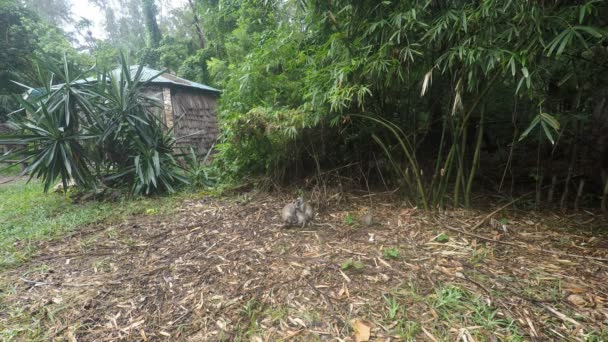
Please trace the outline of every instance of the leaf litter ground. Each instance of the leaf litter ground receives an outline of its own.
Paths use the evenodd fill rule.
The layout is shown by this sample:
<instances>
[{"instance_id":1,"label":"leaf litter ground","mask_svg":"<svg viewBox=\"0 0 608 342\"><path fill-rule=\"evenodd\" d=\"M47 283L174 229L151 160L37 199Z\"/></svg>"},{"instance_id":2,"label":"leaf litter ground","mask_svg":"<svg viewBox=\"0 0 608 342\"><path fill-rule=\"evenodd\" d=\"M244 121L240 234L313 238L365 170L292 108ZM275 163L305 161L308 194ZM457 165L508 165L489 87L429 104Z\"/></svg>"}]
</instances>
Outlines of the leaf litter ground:
<instances>
[{"instance_id":1,"label":"leaf litter ground","mask_svg":"<svg viewBox=\"0 0 608 342\"><path fill-rule=\"evenodd\" d=\"M494 340L608 340L608 242L605 220L591 213L561 215L510 210L488 217L491 210L475 212L458 210L428 213L401 205L388 195L372 194L374 224L368 226L359 220L369 210L370 196L333 196L334 202L319 211L314 224L304 228L283 228L279 222L279 211L288 200L288 196L256 194L249 197L192 199L184 201L172 216L140 215L117 224L86 227L59 241L47 242L32 260L3 274L0 301L0 332L21 339L103 341L117 340L252 341L345 341L454 340L471 341Z\"/></svg>"}]
</instances>

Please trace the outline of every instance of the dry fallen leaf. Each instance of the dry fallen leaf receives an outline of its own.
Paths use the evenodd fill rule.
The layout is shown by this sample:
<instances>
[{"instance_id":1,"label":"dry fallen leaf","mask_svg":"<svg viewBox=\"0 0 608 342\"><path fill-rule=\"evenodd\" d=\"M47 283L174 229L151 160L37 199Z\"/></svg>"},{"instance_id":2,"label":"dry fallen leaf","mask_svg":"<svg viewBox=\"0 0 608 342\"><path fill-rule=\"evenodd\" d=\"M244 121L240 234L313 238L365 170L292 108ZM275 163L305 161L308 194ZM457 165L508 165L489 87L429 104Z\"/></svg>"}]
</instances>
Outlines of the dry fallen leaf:
<instances>
[{"instance_id":1,"label":"dry fallen leaf","mask_svg":"<svg viewBox=\"0 0 608 342\"><path fill-rule=\"evenodd\" d=\"M355 342L364 342L369 341L371 333L371 328L369 324L364 321L360 319L353 319L350 323L354 331Z\"/></svg>"},{"instance_id":2,"label":"dry fallen leaf","mask_svg":"<svg viewBox=\"0 0 608 342\"><path fill-rule=\"evenodd\" d=\"M581 296L576 294L572 294L567 297L567 299L568 301L577 306L582 307L586 305L587 303L585 299Z\"/></svg>"}]
</instances>

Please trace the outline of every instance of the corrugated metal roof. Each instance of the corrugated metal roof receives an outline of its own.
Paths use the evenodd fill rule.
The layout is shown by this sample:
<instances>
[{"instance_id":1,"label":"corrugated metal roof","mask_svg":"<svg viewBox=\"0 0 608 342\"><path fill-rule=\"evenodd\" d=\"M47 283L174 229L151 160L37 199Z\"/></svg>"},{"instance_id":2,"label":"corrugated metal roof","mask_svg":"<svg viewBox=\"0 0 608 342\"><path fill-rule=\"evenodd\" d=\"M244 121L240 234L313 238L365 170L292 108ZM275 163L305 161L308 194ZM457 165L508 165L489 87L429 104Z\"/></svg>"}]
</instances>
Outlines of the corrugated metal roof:
<instances>
[{"instance_id":1,"label":"corrugated metal roof","mask_svg":"<svg viewBox=\"0 0 608 342\"><path fill-rule=\"evenodd\" d=\"M170 84L199 89L219 94L222 91L206 85L191 81L166 73L164 73L153 79L152 78L160 73L160 71L147 67L142 67L142 74L140 80L144 82L149 82L153 84ZM26 91L27 97L33 96L35 97L40 95L44 92L42 87L37 89L30 89ZM78 80L73 83L86 83L93 82L97 79L94 77L89 77L87 78ZM135 76L139 66L135 65L130 67L132 76ZM111 71L113 73L117 75L120 73L120 69L118 68ZM54 85L53 88L56 88L62 85Z\"/></svg>"},{"instance_id":2,"label":"corrugated metal roof","mask_svg":"<svg viewBox=\"0 0 608 342\"><path fill-rule=\"evenodd\" d=\"M153 79L152 78L161 72L144 66L142 69L141 81L148 81L151 83L155 83L172 84L204 90L217 93L221 92L220 90L210 87L206 85L191 81L166 73L164 73ZM135 65L136 66L131 66L131 72L133 76L136 73L139 66ZM119 72L119 69L116 69L115 72Z\"/></svg>"}]
</instances>

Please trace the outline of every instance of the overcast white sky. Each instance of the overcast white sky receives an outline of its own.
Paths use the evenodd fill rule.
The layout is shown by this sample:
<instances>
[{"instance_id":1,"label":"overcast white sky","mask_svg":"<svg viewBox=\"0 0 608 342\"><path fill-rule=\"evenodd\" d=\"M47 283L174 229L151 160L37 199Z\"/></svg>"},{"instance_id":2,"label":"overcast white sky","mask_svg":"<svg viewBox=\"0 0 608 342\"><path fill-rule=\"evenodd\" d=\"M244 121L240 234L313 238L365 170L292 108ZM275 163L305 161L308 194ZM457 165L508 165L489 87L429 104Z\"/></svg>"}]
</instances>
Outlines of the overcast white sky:
<instances>
[{"instance_id":1,"label":"overcast white sky","mask_svg":"<svg viewBox=\"0 0 608 342\"><path fill-rule=\"evenodd\" d=\"M75 18L83 17L92 21L94 26L93 25L92 31L95 38L105 38L105 33L103 28L104 14L99 9L87 0L71 0L72 6L72 12ZM162 2L161 10L166 11L184 6L187 4L187 0L166 0ZM161 3L161 1L157 1L157 5Z\"/></svg>"}]
</instances>

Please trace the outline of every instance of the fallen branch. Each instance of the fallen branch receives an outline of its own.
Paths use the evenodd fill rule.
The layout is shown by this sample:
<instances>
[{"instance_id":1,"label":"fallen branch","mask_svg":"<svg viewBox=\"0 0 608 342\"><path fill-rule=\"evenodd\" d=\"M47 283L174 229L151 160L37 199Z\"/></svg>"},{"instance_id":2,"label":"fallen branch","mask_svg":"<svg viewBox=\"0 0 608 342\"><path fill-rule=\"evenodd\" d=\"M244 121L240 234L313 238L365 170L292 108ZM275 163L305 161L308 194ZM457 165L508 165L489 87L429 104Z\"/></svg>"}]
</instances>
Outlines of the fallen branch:
<instances>
[{"instance_id":1,"label":"fallen branch","mask_svg":"<svg viewBox=\"0 0 608 342\"><path fill-rule=\"evenodd\" d=\"M0 185L6 184L12 182L16 181L20 179L19 177L14 177L2 182L0 182Z\"/></svg>"}]
</instances>

